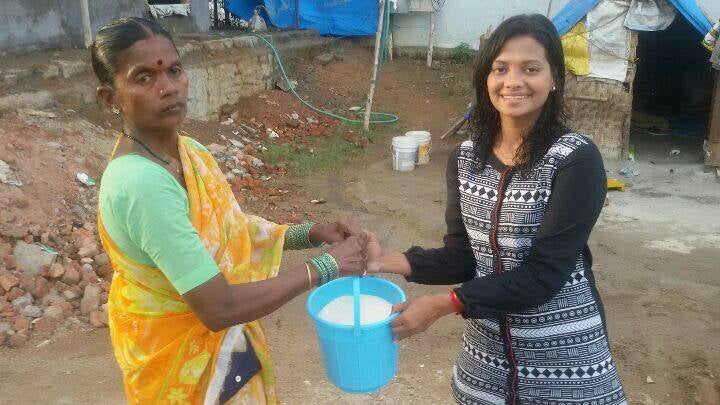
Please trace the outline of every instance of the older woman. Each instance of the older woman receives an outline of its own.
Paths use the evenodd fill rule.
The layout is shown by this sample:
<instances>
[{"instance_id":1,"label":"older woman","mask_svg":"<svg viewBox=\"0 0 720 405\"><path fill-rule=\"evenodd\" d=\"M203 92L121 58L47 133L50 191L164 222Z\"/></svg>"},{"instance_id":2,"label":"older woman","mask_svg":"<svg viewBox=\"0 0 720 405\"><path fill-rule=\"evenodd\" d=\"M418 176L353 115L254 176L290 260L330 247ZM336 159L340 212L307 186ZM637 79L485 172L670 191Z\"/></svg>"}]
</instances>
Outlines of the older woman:
<instances>
[{"instance_id":1,"label":"older woman","mask_svg":"<svg viewBox=\"0 0 720 405\"><path fill-rule=\"evenodd\" d=\"M606 181L601 155L589 139L567 129L563 123L564 58L560 39L552 23L542 15L510 17L496 29L481 52L474 78L476 101L471 120L474 128L473 138L459 146L448 161L446 222L448 226L443 248L426 250L415 246L404 254L386 253L369 264L371 271L403 274L411 281L426 284L463 284L445 294L415 298L394 308L401 313L394 322L394 332L401 338L423 331L440 317L457 312L467 319L461 350L453 371L452 391L457 402L465 404L626 404L626 399L610 352L603 309L591 268L593 260L586 242L604 204ZM375 237L371 237L373 250L377 249Z\"/></svg>"},{"instance_id":2,"label":"older woman","mask_svg":"<svg viewBox=\"0 0 720 405\"><path fill-rule=\"evenodd\" d=\"M99 197L99 232L115 272L109 298L109 324L115 355L123 373L128 403L232 403L253 404L276 403L275 383L266 340L257 319L271 313L302 292L342 274L354 274L365 270L365 234L349 221L322 225L308 224L286 227L243 213L223 175L210 153L196 141L177 132L186 115L188 80L171 36L156 23L138 18L116 20L100 30L92 47L92 66L100 82L97 95L108 108L122 118L123 128L103 177ZM327 252L278 276L282 248L308 248L324 242L335 244Z\"/></svg>"}]
</instances>

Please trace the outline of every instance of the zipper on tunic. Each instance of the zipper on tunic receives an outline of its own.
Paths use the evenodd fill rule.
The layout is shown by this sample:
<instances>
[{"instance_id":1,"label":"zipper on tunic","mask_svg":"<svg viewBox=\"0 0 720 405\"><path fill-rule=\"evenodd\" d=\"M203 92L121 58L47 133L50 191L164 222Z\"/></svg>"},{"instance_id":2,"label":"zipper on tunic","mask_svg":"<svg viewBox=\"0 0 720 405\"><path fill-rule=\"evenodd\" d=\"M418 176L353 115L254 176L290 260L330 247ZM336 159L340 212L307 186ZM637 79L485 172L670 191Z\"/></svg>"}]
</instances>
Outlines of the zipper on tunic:
<instances>
[{"instance_id":1,"label":"zipper on tunic","mask_svg":"<svg viewBox=\"0 0 720 405\"><path fill-rule=\"evenodd\" d=\"M502 273L502 261L499 246L497 239L497 230L499 225L500 215L506 187L507 179L512 171L512 167L507 167L502 173L498 189L498 199L491 224L492 225L491 236L491 242L497 256L498 264L498 274ZM511 404L516 405L516 398L518 371L518 367L513 350L509 324L507 316L505 316L505 323L504 327L511 361L513 366L511 389Z\"/></svg>"}]
</instances>

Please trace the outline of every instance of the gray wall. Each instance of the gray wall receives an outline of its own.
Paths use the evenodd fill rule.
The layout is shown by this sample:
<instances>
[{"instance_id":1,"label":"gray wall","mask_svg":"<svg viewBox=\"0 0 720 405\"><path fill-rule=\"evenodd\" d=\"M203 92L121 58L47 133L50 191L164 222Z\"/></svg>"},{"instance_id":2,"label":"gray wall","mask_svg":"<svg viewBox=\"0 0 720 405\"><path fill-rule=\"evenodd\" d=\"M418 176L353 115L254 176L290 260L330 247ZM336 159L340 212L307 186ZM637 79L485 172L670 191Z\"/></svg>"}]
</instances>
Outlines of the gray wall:
<instances>
[{"instance_id":1,"label":"gray wall","mask_svg":"<svg viewBox=\"0 0 720 405\"><path fill-rule=\"evenodd\" d=\"M23 52L46 48L83 45L83 34L79 0L0 0L0 50ZM146 0L89 0L90 18L94 35L101 26L118 17L137 16L147 16ZM160 22L174 32L206 32L209 28L209 16L207 0L192 0L192 14L190 18L171 18Z\"/></svg>"}]
</instances>

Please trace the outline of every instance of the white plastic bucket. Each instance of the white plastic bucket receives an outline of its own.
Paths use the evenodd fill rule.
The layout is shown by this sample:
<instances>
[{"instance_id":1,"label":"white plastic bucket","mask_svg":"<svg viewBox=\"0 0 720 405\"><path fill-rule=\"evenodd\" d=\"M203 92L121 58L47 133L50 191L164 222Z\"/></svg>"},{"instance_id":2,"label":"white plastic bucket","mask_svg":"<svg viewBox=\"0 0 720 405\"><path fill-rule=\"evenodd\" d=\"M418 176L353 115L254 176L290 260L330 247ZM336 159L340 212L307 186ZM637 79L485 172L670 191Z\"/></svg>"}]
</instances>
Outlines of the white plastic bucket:
<instances>
[{"instance_id":1,"label":"white plastic bucket","mask_svg":"<svg viewBox=\"0 0 720 405\"><path fill-rule=\"evenodd\" d=\"M418 143L413 137L403 136L393 137L392 144L393 170L407 172L413 170L416 162L418 150Z\"/></svg>"},{"instance_id":2,"label":"white plastic bucket","mask_svg":"<svg viewBox=\"0 0 720 405\"><path fill-rule=\"evenodd\" d=\"M416 164L420 165L429 163L430 156L431 142L431 133L427 131L410 131L405 134L405 136L414 138L418 144L418 152L417 157Z\"/></svg>"}]
</instances>

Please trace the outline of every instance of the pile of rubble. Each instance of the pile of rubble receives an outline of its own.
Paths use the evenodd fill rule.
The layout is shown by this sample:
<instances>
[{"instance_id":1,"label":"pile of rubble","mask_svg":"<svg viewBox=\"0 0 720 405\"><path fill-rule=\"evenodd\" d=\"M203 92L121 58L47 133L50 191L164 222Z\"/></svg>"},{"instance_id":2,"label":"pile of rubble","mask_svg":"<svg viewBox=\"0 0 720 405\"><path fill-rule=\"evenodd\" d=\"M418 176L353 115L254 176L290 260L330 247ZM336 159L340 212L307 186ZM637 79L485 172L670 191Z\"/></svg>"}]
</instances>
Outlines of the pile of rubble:
<instances>
[{"instance_id":1,"label":"pile of rubble","mask_svg":"<svg viewBox=\"0 0 720 405\"><path fill-rule=\"evenodd\" d=\"M96 329L108 325L107 304L112 271L107 254L101 251L94 223L87 222L81 227L66 226L62 229L53 229L45 232L28 235L14 244L0 240L0 344L15 346L23 344L33 332L48 334L64 323L88 324Z\"/></svg>"}]
</instances>

